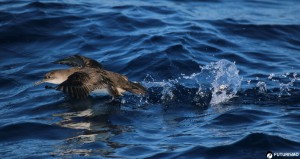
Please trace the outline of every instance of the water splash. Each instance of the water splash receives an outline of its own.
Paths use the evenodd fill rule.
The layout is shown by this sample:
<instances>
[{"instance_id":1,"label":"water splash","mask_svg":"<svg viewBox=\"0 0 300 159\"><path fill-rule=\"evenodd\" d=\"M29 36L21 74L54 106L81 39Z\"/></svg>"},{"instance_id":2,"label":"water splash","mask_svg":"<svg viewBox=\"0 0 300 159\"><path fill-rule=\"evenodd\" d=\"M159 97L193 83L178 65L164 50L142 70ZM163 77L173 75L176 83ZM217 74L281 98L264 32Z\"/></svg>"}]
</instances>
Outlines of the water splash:
<instances>
[{"instance_id":1,"label":"water splash","mask_svg":"<svg viewBox=\"0 0 300 159\"><path fill-rule=\"evenodd\" d=\"M151 75L147 75L143 83L146 87L150 88L161 88L156 90L156 92L160 92L160 98L162 102L171 101L176 97L176 99L184 98L192 99L191 103L192 102L196 102L196 106L197 105L202 102L201 100L209 95L211 96L209 104L214 105L218 104L226 102L235 96L241 85L242 78L239 75L239 71L234 63L224 59L216 62L213 62L208 65L201 67L203 69L198 73L194 73L190 75L181 74L181 76L175 79L160 82L155 80ZM177 94L174 92L181 92L177 90L184 88L186 93L181 93ZM191 96L193 97L187 97L187 95ZM181 100L185 102L185 99Z\"/></svg>"},{"instance_id":2,"label":"water splash","mask_svg":"<svg viewBox=\"0 0 300 159\"><path fill-rule=\"evenodd\" d=\"M174 86L171 81L167 81L169 82L163 82L162 86L163 88L162 93L161 100L165 101L172 100L174 96L173 89L174 91L174 87L172 86Z\"/></svg>"},{"instance_id":3,"label":"water splash","mask_svg":"<svg viewBox=\"0 0 300 159\"><path fill-rule=\"evenodd\" d=\"M142 83L142 84L148 88L148 92L149 91L156 95L159 94L160 98L160 102L165 102L170 101L172 100L174 96L173 92L175 88L175 85L177 82L176 78L175 80L168 79L170 80L157 81L150 75L148 74L144 79ZM150 97L148 96L144 97L141 97L140 99L140 103L149 103Z\"/></svg>"},{"instance_id":4,"label":"water splash","mask_svg":"<svg viewBox=\"0 0 300 159\"><path fill-rule=\"evenodd\" d=\"M252 84L252 85L255 90L257 90L258 93L267 95L269 97L273 99L278 97L280 98L286 96L292 96L293 94L298 92L296 87L294 86L299 84L296 82L300 80L297 73L295 72L289 73L291 72L289 72L281 74L271 73L269 75L261 76L263 77L258 77L257 76L255 80L252 81L257 81L257 82ZM251 83L251 79L247 80L248 85L250 85Z\"/></svg>"},{"instance_id":5,"label":"water splash","mask_svg":"<svg viewBox=\"0 0 300 159\"><path fill-rule=\"evenodd\" d=\"M266 93L267 91L267 86L265 82L261 81L259 81L256 85L257 89L258 87L258 92L261 93Z\"/></svg>"},{"instance_id":6,"label":"water splash","mask_svg":"<svg viewBox=\"0 0 300 159\"><path fill-rule=\"evenodd\" d=\"M241 85L242 78L239 75L239 71L234 63L231 62L223 59L219 61L203 67L203 69L209 72L211 72L213 81L211 84L212 88L212 98L210 104L215 105L223 102L227 102L230 99L236 96L236 94L239 89Z\"/></svg>"},{"instance_id":7,"label":"water splash","mask_svg":"<svg viewBox=\"0 0 300 159\"><path fill-rule=\"evenodd\" d=\"M289 96L291 95L290 92L291 88L294 84L295 81L298 80L297 75L297 73L293 73L292 75L293 76L289 78L290 80L290 82L286 83L281 83L279 84L280 88L279 97L285 96ZM290 74L291 73L286 73L285 77L288 77Z\"/></svg>"},{"instance_id":8,"label":"water splash","mask_svg":"<svg viewBox=\"0 0 300 159\"><path fill-rule=\"evenodd\" d=\"M269 78L270 80L274 77L276 76L274 75L276 74L272 73L268 76L268 80Z\"/></svg>"}]
</instances>

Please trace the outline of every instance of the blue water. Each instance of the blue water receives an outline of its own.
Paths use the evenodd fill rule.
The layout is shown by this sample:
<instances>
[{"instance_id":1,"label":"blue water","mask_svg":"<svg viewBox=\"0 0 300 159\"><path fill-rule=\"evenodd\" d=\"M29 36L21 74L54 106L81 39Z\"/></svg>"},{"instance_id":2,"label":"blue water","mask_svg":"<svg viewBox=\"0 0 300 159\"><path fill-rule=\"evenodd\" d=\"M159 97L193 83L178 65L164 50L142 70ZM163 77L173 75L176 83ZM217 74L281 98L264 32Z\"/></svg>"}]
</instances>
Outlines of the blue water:
<instances>
[{"instance_id":1,"label":"blue water","mask_svg":"<svg viewBox=\"0 0 300 159\"><path fill-rule=\"evenodd\" d=\"M0 158L265 158L267 151L278 152L293 152L300 153L300 71L300 2L296 0L252 0L230 1L216 0L212 1L198 0L181 1L175 0L157 1L148 1L96 0L92 1L58 0L32 1L22 0L0 0L0 154ZM117 102L109 103L110 97L93 94L87 99L82 101L71 100L58 91L45 89L44 85L34 86L34 82L40 80L47 71L65 67L51 62L75 54L79 54L98 60L108 70L114 71L128 76L130 80L140 82L148 88L149 94L141 98L128 93Z\"/></svg>"}]
</instances>

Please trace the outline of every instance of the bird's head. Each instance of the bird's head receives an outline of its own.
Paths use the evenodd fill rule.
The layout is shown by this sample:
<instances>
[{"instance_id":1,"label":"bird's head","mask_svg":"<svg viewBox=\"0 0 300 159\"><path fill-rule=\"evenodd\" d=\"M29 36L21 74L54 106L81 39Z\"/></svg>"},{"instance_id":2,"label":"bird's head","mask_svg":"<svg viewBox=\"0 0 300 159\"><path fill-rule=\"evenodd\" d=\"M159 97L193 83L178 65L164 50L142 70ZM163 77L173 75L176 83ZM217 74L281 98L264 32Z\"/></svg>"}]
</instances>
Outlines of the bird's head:
<instances>
[{"instance_id":1,"label":"bird's head","mask_svg":"<svg viewBox=\"0 0 300 159\"><path fill-rule=\"evenodd\" d=\"M53 70L55 71L51 71L45 74L44 79L42 79L42 80L35 83L35 85L38 85L42 83L49 83L56 84L60 84L66 80L67 80L67 78L74 72L72 72L68 70Z\"/></svg>"}]
</instances>

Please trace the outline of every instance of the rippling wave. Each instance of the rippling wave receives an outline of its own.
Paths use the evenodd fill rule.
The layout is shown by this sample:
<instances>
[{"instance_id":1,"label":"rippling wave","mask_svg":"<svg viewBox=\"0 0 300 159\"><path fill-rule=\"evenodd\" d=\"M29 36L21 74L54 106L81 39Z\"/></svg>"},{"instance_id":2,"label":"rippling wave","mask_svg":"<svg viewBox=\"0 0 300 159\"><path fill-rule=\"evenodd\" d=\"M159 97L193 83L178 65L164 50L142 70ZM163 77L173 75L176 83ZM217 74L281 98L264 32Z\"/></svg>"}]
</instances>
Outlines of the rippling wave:
<instances>
[{"instance_id":1,"label":"rippling wave","mask_svg":"<svg viewBox=\"0 0 300 159\"><path fill-rule=\"evenodd\" d=\"M0 158L49 158L82 157L127 158L265 158L266 152L299 152L300 146L299 104L300 86L299 68L300 64L300 18L300 9L297 1L290 0L284 1L207 1L181 1L173 0L145 2L136 0L122 1L118 0L106 1L40 1L2 0L0 4L0 132ZM109 97L94 94L87 99L80 101L74 101L63 96L61 92L46 90L42 87L32 85L47 72L64 66L53 65L53 61L74 54L80 54L94 59L102 63L105 68L128 76L130 80L141 82L149 89L148 96L141 97L127 94L119 101L107 104Z\"/></svg>"}]
</instances>

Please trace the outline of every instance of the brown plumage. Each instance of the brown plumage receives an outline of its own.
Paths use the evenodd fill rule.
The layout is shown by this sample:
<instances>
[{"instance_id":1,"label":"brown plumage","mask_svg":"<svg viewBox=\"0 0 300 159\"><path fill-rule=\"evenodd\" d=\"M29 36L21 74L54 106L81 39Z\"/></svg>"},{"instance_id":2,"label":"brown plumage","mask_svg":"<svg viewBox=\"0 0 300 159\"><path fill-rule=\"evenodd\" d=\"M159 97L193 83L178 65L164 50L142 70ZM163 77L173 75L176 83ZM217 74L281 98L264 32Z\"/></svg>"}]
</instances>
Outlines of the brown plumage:
<instances>
[{"instance_id":1,"label":"brown plumage","mask_svg":"<svg viewBox=\"0 0 300 159\"><path fill-rule=\"evenodd\" d=\"M102 65L96 61L83 56L78 55L74 55L64 59L56 61L55 63L68 65L73 67L69 69L61 70L55 70L50 72L46 74L44 79L36 84L39 84L45 82L57 84L59 85L55 88L62 91L66 94L73 98L79 99L83 99L87 97L91 92L99 90L103 90L108 92L111 96L115 97L122 96L122 92L128 91L132 93L142 95L146 93L147 89L140 84L129 81L127 77L123 75L114 72L108 71L103 69Z\"/></svg>"}]
</instances>

